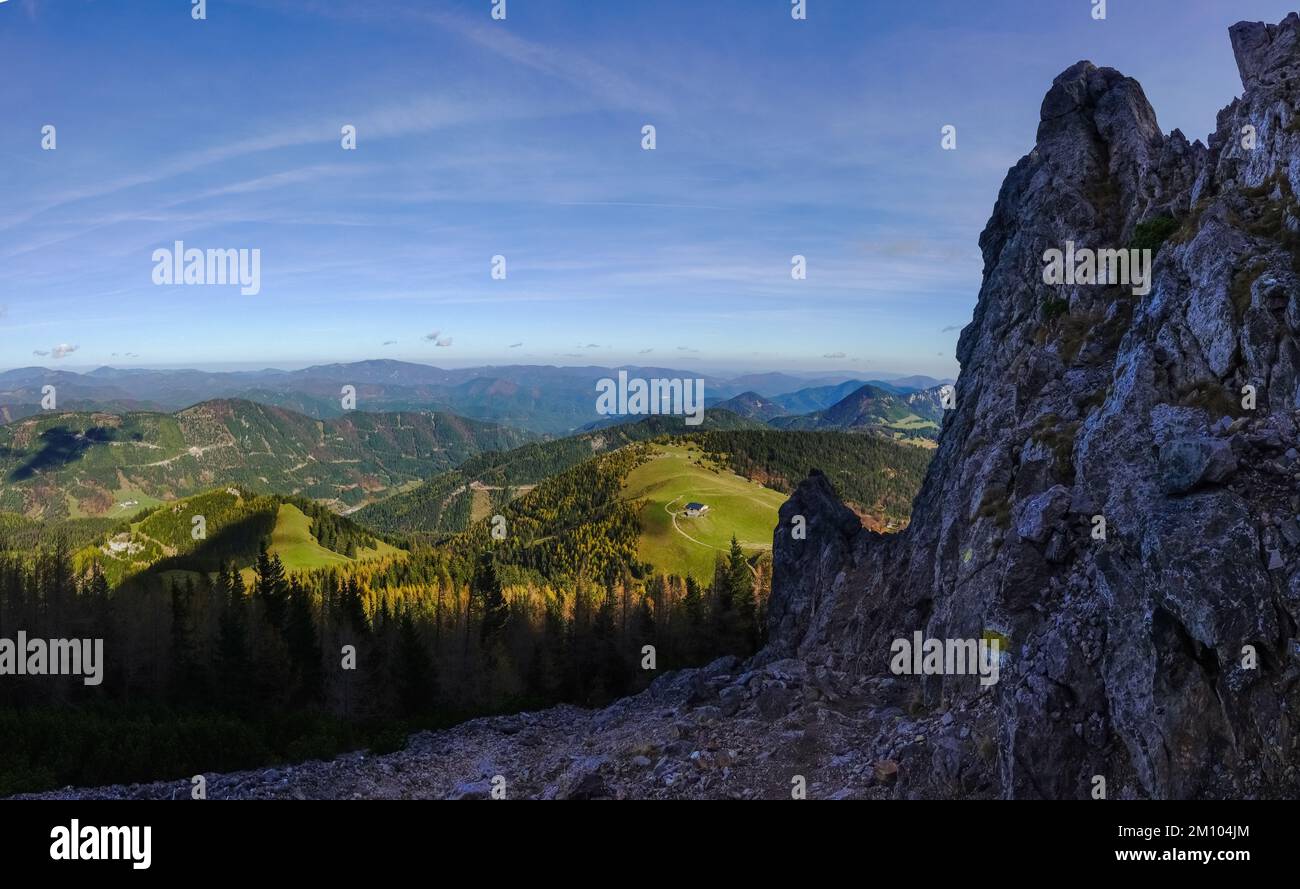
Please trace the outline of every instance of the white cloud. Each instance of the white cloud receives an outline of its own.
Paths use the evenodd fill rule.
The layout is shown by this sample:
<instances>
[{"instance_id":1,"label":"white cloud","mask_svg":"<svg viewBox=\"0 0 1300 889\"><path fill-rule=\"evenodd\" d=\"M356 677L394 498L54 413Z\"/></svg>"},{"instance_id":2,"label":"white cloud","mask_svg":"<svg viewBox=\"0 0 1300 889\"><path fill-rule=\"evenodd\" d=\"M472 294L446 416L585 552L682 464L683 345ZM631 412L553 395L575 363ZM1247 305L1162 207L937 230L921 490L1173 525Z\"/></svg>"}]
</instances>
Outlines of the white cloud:
<instances>
[{"instance_id":1,"label":"white cloud","mask_svg":"<svg viewBox=\"0 0 1300 889\"><path fill-rule=\"evenodd\" d=\"M33 355L40 357L51 357L56 360L61 359L77 351L80 346L63 343L55 346L48 350L34 350Z\"/></svg>"}]
</instances>

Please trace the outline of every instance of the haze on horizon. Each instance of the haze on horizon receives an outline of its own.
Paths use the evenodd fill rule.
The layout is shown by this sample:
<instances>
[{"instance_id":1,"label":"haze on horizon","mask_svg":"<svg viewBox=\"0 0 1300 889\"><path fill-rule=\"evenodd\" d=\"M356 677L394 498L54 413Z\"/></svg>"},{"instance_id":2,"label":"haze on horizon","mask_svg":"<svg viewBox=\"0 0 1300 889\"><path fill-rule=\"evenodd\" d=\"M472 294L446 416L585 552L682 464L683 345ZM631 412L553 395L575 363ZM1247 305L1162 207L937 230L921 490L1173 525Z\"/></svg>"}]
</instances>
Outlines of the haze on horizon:
<instances>
[{"instance_id":1,"label":"haze on horizon","mask_svg":"<svg viewBox=\"0 0 1300 889\"><path fill-rule=\"evenodd\" d=\"M510 0L507 21L492 21L489 0L386 0L361 7L293 0L221 0L196 22L185 4L63 4L23 0L0 5L0 49L11 75L0 104L0 182L7 199L0 230L0 367L283 367L384 358L448 367L515 364L694 367L710 372L792 371L956 375L956 336L970 319L983 268L977 242L1006 171L1032 146L1039 104L1054 75L1083 57L1140 80L1166 129L1201 139L1240 87L1225 30L1240 18L1278 21L1289 9L1283 1L1110 3L1107 21L1092 21L1089 0L922 3L883 8L848 0L810 0L808 21L792 21L788 2ZM236 286L154 286L152 252L178 241L203 249L260 249L261 293L243 297ZM1176 54L1149 52L1153 32L1182 49ZM790 258L807 256L808 280L791 280ZM341 150L340 127L357 127L357 151ZM940 149L940 129L957 126L958 150ZM508 279L491 280L492 256L507 258ZM656 126L657 150L641 150L643 125ZM41 150L43 126L57 127L57 149Z\"/></svg>"}]
</instances>

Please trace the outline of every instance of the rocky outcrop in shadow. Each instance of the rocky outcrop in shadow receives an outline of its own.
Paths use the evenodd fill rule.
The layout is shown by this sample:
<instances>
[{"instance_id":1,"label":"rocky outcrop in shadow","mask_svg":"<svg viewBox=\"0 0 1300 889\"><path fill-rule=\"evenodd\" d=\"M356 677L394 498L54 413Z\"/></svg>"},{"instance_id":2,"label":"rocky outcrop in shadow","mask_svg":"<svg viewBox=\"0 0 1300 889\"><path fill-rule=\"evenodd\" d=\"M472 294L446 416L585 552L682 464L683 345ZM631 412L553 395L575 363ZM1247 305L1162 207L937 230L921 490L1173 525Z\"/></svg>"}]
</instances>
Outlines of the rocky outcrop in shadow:
<instances>
[{"instance_id":1,"label":"rocky outcrop in shadow","mask_svg":"<svg viewBox=\"0 0 1300 889\"><path fill-rule=\"evenodd\" d=\"M1036 147L1009 172L981 241L986 270L973 320L960 336L957 396L907 532L889 538L850 529L824 478L807 480L782 511L775 547L770 650L859 675L888 675L891 641L920 631L932 638L998 638L1007 644L998 684L984 688L971 676L907 677L933 712L990 705L997 712L997 787L1007 797L1085 798L1102 777L1111 798L1295 796L1300 664L1300 456L1296 449L1300 372L1300 19L1294 13L1278 25L1238 23L1230 33L1246 91L1221 112L1208 146L1162 132L1139 84L1116 71L1080 61L1058 76L1043 101ZM1045 252L1081 248L1154 250L1150 287L1044 284ZM922 769L903 774L912 795L939 794L933 778ZM806 540L790 534L795 515L807 521Z\"/></svg>"}]
</instances>

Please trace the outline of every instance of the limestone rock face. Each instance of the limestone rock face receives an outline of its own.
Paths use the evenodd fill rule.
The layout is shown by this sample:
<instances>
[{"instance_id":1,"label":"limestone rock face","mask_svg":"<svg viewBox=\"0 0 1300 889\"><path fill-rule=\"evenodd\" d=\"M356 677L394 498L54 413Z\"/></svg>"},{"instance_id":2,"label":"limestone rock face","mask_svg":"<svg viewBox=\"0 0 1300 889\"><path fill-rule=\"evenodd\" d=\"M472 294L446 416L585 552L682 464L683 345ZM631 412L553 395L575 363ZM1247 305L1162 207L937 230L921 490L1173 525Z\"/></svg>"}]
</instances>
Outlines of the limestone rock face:
<instances>
[{"instance_id":1,"label":"limestone rock face","mask_svg":"<svg viewBox=\"0 0 1300 889\"><path fill-rule=\"evenodd\" d=\"M999 636L1006 647L997 684L985 688L972 676L900 676L934 712L980 705L996 708L997 754L989 776L1003 797L1084 798L1103 775L1110 798L1293 796L1300 791L1300 692L1300 531L1300 464L1296 457L1300 371L1300 16L1275 25L1240 23L1229 31L1246 91L1221 112L1207 146L1161 130L1139 84L1115 71L1079 61L1056 78L1043 101L1036 145L1008 174L980 241L986 267L974 318L960 336L957 405L946 417L940 444L906 532L886 537L851 528L823 478L806 481L783 511L775 540L771 651L861 676L889 676L891 641L920 632L943 640ZM1045 285L1044 251L1089 248L1156 247L1149 293L1127 285ZM943 795L942 776L910 771L908 795ZM788 519L799 513L808 522L806 540L791 536ZM969 740L930 737L936 748Z\"/></svg>"}]
</instances>

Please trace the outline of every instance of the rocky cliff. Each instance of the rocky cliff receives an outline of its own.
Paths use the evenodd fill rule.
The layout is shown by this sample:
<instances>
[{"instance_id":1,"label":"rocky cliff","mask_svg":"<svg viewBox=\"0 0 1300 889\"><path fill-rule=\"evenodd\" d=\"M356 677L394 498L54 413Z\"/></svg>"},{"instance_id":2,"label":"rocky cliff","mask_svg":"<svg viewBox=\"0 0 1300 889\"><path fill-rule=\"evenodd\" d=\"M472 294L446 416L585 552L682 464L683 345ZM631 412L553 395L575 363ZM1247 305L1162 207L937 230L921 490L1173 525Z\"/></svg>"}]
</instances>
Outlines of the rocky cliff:
<instances>
[{"instance_id":1,"label":"rocky cliff","mask_svg":"<svg viewBox=\"0 0 1300 889\"><path fill-rule=\"evenodd\" d=\"M970 677L925 676L921 704L928 710L990 709L997 727L996 786L1005 797L1089 797L1101 775L1111 797L1295 796L1297 788L1300 579L1300 467L1295 446L1300 404L1300 205L1300 18L1293 14L1277 26L1241 22L1230 30L1245 93L1221 112L1207 148L1176 131L1164 136L1138 82L1082 61L1058 76L1043 102L1036 146L1008 174L981 242L986 269L973 321L960 335L957 398L907 532L889 539L854 529L822 479L812 478L781 511L771 612L774 656L796 656L855 674L885 673L895 637L1000 638L1007 647L998 684L985 689ZM1148 294L1137 287L1044 284L1044 252L1068 243L1095 249L1157 246ZM943 792L923 769L909 772L920 795ZM806 516L807 538L793 538L797 515Z\"/></svg>"}]
</instances>

